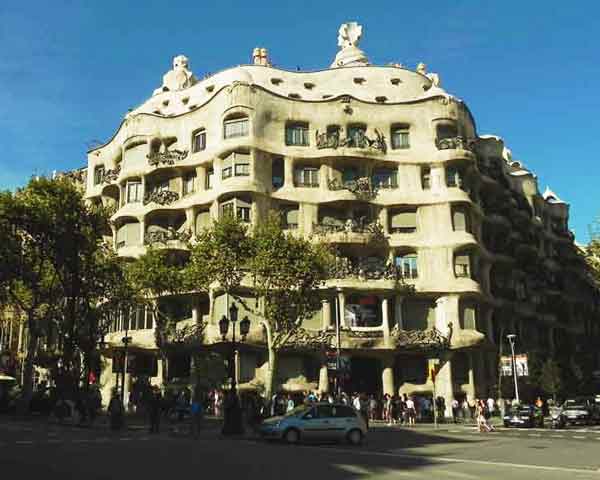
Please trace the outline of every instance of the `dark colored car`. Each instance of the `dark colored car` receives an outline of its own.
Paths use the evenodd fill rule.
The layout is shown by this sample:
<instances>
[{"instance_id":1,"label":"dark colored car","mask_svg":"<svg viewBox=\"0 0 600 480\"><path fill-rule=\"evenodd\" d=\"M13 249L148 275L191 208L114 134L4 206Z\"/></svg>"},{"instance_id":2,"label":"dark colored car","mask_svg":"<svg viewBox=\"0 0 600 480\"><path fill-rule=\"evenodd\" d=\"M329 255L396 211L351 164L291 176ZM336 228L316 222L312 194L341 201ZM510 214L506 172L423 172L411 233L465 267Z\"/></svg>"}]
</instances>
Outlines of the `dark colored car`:
<instances>
[{"instance_id":1,"label":"dark colored car","mask_svg":"<svg viewBox=\"0 0 600 480\"><path fill-rule=\"evenodd\" d=\"M532 427L542 428L544 424L544 419L542 410L532 405L520 405L515 407L511 407L505 414L503 418L504 426L507 427L517 427L534 428Z\"/></svg>"}]
</instances>

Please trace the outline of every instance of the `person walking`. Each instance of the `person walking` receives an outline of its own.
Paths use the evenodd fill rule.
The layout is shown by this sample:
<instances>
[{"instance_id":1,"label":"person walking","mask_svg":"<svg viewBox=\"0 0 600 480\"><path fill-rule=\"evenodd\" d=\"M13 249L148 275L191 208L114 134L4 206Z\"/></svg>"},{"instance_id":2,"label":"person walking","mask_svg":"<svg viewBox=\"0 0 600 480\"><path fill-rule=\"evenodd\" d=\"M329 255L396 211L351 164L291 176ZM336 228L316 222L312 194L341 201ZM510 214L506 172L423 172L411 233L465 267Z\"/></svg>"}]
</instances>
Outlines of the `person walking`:
<instances>
[{"instance_id":1,"label":"person walking","mask_svg":"<svg viewBox=\"0 0 600 480\"><path fill-rule=\"evenodd\" d=\"M453 423L457 424L460 409L458 400L457 399L453 399L451 403L452 413L453 419Z\"/></svg>"},{"instance_id":2,"label":"person walking","mask_svg":"<svg viewBox=\"0 0 600 480\"><path fill-rule=\"evenodd\" d=\"M410 426L415 426L416 414L415 404L413 398L409 397L406 401L407 417L409 427Z\"/></svg>"},{"instance_id":3,"label":"person walking","mask_svg":"<svg viewBox=\"0 0 600 480\"><path fill-rule=\"evenodd\" d=\"M150 426L149 433L159 433L160 422L162 402L162 396L160 390L155 386L149 399L149 406L148 410L149 414Z\"/></svg>"},{"instance_id":4,"label":"person walking","mask_svg":"<svg viewBox=\"0 0 600 480\"><path fill-rule=\"evenodd\" d=\"M191 433L194 438L198 440L203 423L204 413L204 396L202 391L198 388L196 388L190 409L191 413Z\"/></svg>"},{"instance_id":5,"label":"person walking","mask_svg":"<svg viewBox=\"0 0 600 480\"><path fill-rule=\"evenodd\" d=\"M121 429L123 424L123 416L124 412L123 405L119 397L118 393L115 388L115 390L113 390L111 399L108 406L108 410L110 421L110 426L111 430L115 431Z\"/></svg>"}]
</instances>

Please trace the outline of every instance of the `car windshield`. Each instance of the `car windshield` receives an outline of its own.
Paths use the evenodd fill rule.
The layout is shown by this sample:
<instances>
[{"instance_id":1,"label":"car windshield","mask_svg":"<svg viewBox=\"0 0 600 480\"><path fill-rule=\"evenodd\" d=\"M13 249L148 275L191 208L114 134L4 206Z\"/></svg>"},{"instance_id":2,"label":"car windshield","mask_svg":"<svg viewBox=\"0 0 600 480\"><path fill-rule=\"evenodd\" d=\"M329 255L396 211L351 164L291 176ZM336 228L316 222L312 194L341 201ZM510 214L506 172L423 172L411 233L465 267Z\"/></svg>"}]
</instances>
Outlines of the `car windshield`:
<instances>
[{"instance_id":1,"label":"car windshield","mask_svg":"<svg viewBox=\"0 0 600 480\"><path fill-rule=\"evenodd\" d=\"M292 416L296 416L306 412L312 407L308 405L299 405L290 411L284 414L285 417Z\"/></svg>"}]
</instances>

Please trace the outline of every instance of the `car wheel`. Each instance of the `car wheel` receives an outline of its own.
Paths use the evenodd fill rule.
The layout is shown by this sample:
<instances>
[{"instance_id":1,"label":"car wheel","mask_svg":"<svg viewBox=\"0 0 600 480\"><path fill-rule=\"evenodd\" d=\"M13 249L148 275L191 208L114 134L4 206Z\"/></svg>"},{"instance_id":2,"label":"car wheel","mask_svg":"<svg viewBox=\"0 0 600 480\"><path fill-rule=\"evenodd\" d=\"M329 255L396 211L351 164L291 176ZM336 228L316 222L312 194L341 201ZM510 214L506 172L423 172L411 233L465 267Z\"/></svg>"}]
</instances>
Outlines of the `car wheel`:
<instances>
[{"instance_id":1,"label":"car wheel","mask_svg":"<svg viewBox=\"0 0 600 480\"><path fill-rule=\"evenodd\" d=\"M300 432L297 430L292 428L292 429L287 430L284 435L284 439L287 444L295 444L299 443L300 439Z\"/></svg>"},{"instance_id":2,"label":"car wheel","mask_svg":"<svg viewBox=\"0 0 600 480\"><path fill-rule=\"evenodd\" d=\"M357 429L354 429L349 432L348 431L347 438L348 442L352 445L359 445L362 443L363 439L363 435L361 431Z\"/></svg>"}]
</instances>

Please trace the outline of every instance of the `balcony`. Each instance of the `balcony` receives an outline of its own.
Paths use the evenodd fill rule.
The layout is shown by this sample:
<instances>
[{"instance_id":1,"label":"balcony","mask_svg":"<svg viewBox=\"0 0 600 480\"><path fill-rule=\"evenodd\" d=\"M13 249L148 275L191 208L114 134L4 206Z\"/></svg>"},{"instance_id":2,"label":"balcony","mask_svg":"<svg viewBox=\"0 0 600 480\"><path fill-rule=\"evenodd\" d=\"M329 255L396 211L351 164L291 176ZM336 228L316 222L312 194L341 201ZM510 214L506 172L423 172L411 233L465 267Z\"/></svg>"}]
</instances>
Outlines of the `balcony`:
<instances>
[{"instance_id":1,"label":"balcony","mask_svg":"<svg viewBox=\"0 0 600 480\"><path fill-rule=\"evenodd\" d=\"M381 258L371 257L366 257L354 259L346 257L336 257L336 261L331 273L331 278L336 279L382 280L398 280L403 278L402 269L391 262Z\"/></svg>"},{"instance_id":2,"label":"balcony","mask_svg":"<svg viewBox=\"0 0 600 480\"><path fill-rule=\"evenodd\" d=\"M144 245L160 245L169 246L176 242L182 244L187 243L191 238L191 232L187 229L177 230L172 227L166 227L152 226L147 229L144 238Z\"/></svg>"},{"instance_id":3,"label":"balcony","mask_svg":"<svg viewBox=\"0 0 600 480\"><path fill-rule=\"evenodd\" d=\"M323 149L328 148L335 149L344 147L362 149L384 153L387 153L387 144L384 135L380 133L377 129L374 130L375 138L369 138L363 129L357 129L344 138L339 130L322 133L316 132L316 145L318 149Z\"/></svg>"},{"instance_id":4,"label":"balcony","mask_svg":"<svg viewBox=\"0 0 600 480\"><path fill-rule=\"evenodd\" d=\"M378 220L368 221L364 216L357 220L351 219L342 220L342 219L328 220L313 224L313 232L317 235L326 236L325 240L337 243L357 243L380 242L386 241L383 227Z\"/></svg>"},{"instance_id":5,"label":"balcony","mask_svg":"<svg viewBox=\"0 0 600 480\"><path fill-rule=\"evenodd\" d=\"M184 160L188 155L188 150L179 150L175 149L171 150L165 149L166 150L152 152L147 155L148 163L151 167L168 166L173 166L176 162Z\"/></svg>"},{"instance_id":6,"label":"balcony","mask_svg":"<svg viewBox=\"0 0 600 480\"><path fill-rule=\"evenodd\" d=\"M328 181L328 186L329 190L334 191L347 190L357 197L357 199L368 201L374 199L378 193L378 187L374 185L370 177L361 177L353 180L342 182L335 178ZM391 186L388 188L395 188Z\"/></svg>"},{"instance_id":7,"label":"balcony","mask_svg":"<svg viewBox=\"0 0 600 480\"><path fill-rule=\"evenodd\" d=\"M464 137L460 136L453 136L455 137L437 138L436 137L435 144L438 150L459 149L469 151L473 151L474 147L475 140L469 140Z\"/></svg>"},{"instance_id":8,"label":"balcony","mask_svg":"<svg viewBox=\"0 0 600 480\"><path fill-rule=\"evenodd\" d=\"M163 206L172 204L179 199L179 193L169 190L153 190L146 193L144 197L143 204L146 205L150 203L155 203Z\"/></svg>"}]
</instances>

